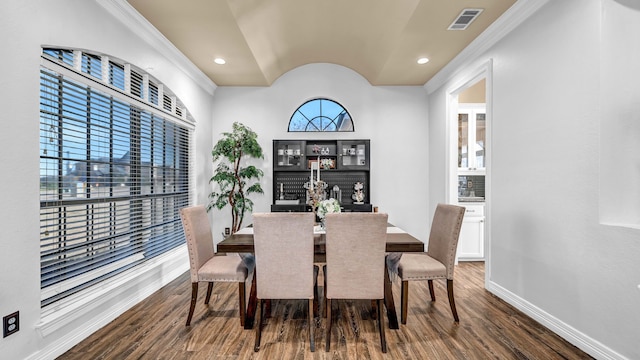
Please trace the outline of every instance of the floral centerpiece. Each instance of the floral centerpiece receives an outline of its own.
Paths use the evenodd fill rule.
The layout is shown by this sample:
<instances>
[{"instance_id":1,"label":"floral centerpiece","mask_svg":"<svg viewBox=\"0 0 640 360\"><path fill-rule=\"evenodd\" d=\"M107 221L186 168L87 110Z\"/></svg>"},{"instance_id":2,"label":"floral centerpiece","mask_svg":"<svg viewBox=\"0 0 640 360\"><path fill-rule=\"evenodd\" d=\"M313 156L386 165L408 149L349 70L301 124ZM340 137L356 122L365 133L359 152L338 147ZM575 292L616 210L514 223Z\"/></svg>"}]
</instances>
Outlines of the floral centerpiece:
<instances>
[{"instance_id":1,"label":"floral centerpiece","mask_svg":"<svg viewBox=\"0 0 640 360\"><path fill-rule=\"evenodd\" d=\"M340 203L334 197L329 199L320 201L317 208L317 215L320 220L324 228L324 219L327 213L340 213L341 211Z\"/></svg>"}]
</instances>

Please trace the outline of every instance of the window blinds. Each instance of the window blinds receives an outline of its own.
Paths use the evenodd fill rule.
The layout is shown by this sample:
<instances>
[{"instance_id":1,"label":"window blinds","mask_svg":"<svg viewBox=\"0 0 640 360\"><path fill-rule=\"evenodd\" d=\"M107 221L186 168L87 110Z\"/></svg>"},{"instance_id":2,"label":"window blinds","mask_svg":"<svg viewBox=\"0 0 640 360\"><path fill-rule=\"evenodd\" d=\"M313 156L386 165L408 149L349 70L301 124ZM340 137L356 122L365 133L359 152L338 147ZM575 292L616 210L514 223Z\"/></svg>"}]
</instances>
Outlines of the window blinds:
<instances>
[{"instance_id":1,"label":"window blinds","mask_svg":"<svg viewBox=\"0 0 640 360\"><path fill-rule=\"evenodd\" d=\"M160 111L156 112L128 100L127 96L116 97L96 89L90 78L80 81L42 66L40 78L40 222L42 306L46 306L185 243L178 210L189 205L190 130L187 126L167 118ZM108 64L109 80L115 88L124 88L124 68L116 64ZM92 56L83 57L83 70L99 81L95 71L100 59ZM131 89L142 92L137 83ZM135 73L132 77L134 84L138 78Z\"/></svg>"}]
</instances>

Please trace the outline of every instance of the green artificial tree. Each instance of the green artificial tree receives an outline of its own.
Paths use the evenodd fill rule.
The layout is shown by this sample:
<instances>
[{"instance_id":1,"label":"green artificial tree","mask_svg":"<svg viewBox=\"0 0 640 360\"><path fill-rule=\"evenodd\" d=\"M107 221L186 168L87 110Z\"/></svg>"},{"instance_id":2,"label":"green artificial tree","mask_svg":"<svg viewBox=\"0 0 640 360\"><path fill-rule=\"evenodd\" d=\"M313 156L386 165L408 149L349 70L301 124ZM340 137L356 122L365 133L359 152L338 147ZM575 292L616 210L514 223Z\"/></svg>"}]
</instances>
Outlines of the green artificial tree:
<instances>
[{"instance_id":1,"label":"green artificial tree","mask_svg":"<svg viewBox=\"0 0 640 360\"><path fill-rule=\"evenodd\" d=\"M220 160L209 183L214 182L219 186L219 191L214 191L209 195L210 201L207 211L214 207L221 210L227 205L231 206L232 224L231 230L233 234L241 228L245 212L253 210L253 202L247 197L251 194L256 193L264 194L259 182L264 172L252 165L242 167L242 159L248 157L263 159L262 149L257 140L257 134L243 124L235 122L231 133L227 132L222 133L222 138L217 142L212 151L213 162Z\"/></svg>"}]
</instances>

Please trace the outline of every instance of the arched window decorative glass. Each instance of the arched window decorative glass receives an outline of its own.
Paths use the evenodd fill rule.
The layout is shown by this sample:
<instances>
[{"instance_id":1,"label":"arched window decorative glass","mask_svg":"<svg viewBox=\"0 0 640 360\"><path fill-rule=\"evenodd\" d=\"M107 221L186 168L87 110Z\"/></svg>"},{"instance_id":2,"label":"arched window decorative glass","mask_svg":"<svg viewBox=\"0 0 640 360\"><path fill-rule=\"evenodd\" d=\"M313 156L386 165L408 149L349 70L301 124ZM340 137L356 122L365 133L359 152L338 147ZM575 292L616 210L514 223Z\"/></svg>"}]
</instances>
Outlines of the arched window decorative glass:
<instances>
[{"instance_id":1,"label":"arched window decorative glass","mask_svg":"<svg viewBox=\"0 0 640 360\"><path fill-rule=\"evenodd\" d=\"M290 119L288 131L291 132L354 132L354 127L351 116L344 107L335 101L323 98L319 98L310 100L301 105L293 114Z\"/></svg>"}]
</instances>

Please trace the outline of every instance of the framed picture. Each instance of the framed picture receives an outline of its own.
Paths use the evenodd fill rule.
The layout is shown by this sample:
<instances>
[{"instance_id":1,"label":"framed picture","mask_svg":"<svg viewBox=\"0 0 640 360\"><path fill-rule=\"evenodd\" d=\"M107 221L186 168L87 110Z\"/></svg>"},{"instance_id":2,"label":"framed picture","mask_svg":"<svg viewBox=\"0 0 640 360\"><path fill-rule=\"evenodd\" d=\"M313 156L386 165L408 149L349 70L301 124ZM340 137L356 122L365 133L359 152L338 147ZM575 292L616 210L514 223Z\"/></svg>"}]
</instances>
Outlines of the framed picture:
<instances>
[{"instance_id":1,"label":"framed picture","mask_svg":"<svg viewBox=\"0 0 640 360\"><path fill-rule=\"evenodd\" d=\"M321 158L320 161L320 165L322 169L335 169L336 167L336 160L332 158Z\"/></svg>"},{"instance_id":2,"label":"framed picture","mask_svg":"<svg viewBox=\"0 0 640 360\"><path fill-rule=\"evenodd\" d=\"M326 170L327 169L335 169L336 167L336 160L333 158L320 158L320 169ZM311 165L318 163L318 159L314 159L308 159L308 169L317 169L317 165Z\"/></svg>"}]
</instances>

